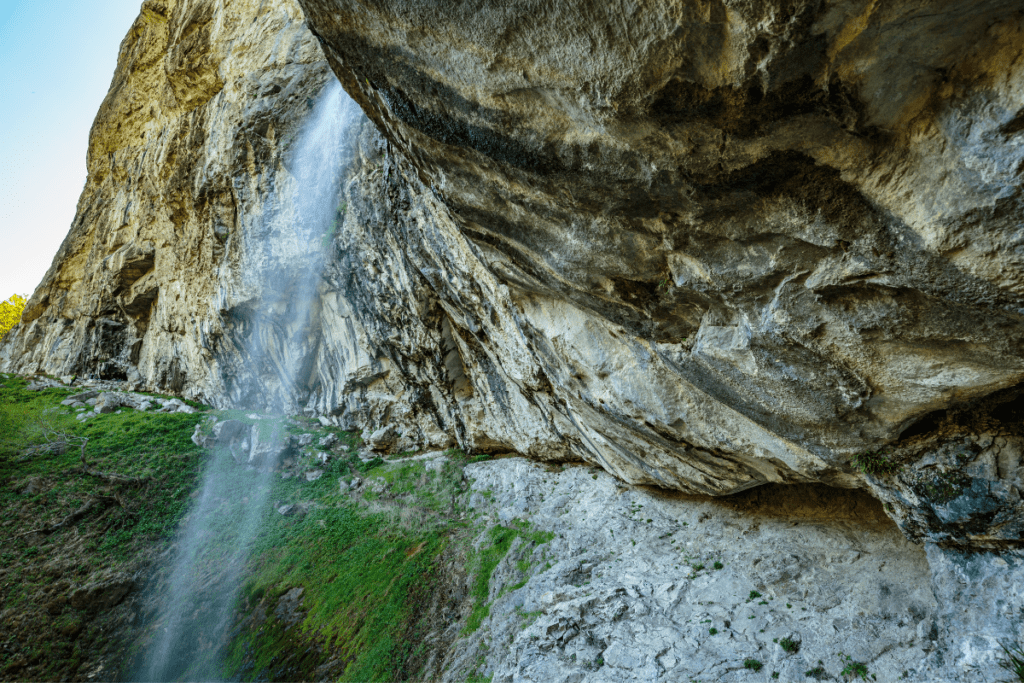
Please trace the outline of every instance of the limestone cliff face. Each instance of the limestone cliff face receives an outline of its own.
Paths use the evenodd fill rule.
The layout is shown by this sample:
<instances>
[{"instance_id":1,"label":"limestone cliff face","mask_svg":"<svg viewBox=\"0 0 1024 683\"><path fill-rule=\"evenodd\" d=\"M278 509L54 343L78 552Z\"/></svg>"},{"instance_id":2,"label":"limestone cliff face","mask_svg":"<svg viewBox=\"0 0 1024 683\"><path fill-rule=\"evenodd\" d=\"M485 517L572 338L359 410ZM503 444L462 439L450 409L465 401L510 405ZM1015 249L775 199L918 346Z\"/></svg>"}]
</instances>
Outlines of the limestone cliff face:
<instances>
[{"instance_id":1,"label":"limestone cliff face","mask_svg":"<svg viewBox=\"0 0 1024 683\"><path fill-rule=\"evenodd\" d=\"M630 481L722 495L766 481L818 480L842 486L859 485L848 459L895 444L887 459L905 466L898 482L879 468L868 478L910 534L950 544L1018 540L1020 509L1019 399L1024 372L1024 257L1021 245L1024 138L1024 18L1018 2L749 1L452 3L299 0L336 74L407 162L408 190L434 208L403 246L441 301L467 379L465 392L489 395L471 422L494 439L527 452L542 444L599 464ZM1003 466L990 437L1010 437ZM951 454L907 472L945 447ZM966 497L975 511L945 509ZM516 435L516 418L535 427Z\"/></svg>"},{"instance_id":2,"label":"limestone cliff face","mask_svg":"<svg viewBox=\"0 0 1024 683\"><path fill-rule=\"evenodd\" d=\"M1 365L14 370L102 375L223 403L292 401L294 388L274 381L275 368L311 350L267 342L278 351L254 358L252 334L286 337L289 321L280 309L291 281L319 253L320 235L310 240L294 222L289 149L326 82L334 80L296 5L290 1L218 3L202 0L147 0L122 45L113 81L91 131L86 184L73 225L45 278L29 301L21 326L3 346Z\"/></svg>"},{"instance_id":3,"label":"limestone cliff face","mask_svg":"<svg viewBox=\"0 0 1024 683\"><path fill-rule=\"evenodd\" d=\"M283 0L222 6L207 0L147 3L122 48L118 71L92 133L88 181L72 231L28 307L25 322L0 348L2 369L114 376L221 404L300 407L364 431L392 426L404 437L395 447L427 444L590 461L630 482L720 496L769 482L815 481L871 489L909 537L973 549L1021 543L1024 432L1024 263L1021 180L1024 164L1024 18L1018 2L832 0L427 3L410 0L299 0L303 10ZM313 235L297 219L290 149L330 74L323 58L379 130L355 124L337 232ZM313 308L299 313L291 305L299 281L316 272ZM849 459L884 450L863 473Z\"/></svg>"}]
</instances>

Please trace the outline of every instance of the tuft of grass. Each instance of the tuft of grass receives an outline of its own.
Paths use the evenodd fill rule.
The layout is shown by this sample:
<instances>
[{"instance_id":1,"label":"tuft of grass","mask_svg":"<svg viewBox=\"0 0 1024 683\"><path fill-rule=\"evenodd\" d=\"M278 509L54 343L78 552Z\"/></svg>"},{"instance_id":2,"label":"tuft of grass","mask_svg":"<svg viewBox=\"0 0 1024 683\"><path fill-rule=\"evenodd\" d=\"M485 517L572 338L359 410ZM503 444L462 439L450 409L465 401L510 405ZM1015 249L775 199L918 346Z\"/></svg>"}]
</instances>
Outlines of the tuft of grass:
<instances>
[{"instance_id":1,"label":"tuft of grass","mask_svg":"<svg viewBox=\"0 0 1024 683\"><path fill-rule=\"evenodd\" d=\"M850 462L852 466L859 471L866 474L877 475L891 475L900 471L902 466L892 461L890 453L874 452L867 452L856 455Z\"/></svg>"},{"instance_id":2,"label":"tuft of grass","mask_svg":"<svg viewBox=\"0 0 1024 683\"><path fill-rule=\"evenodd\" d=\"M713 627L712 627L710 628L709 629L709 634L712 635L712 636L717 634L718 632L717 628Z\"/></svg>"},{"instance_id":3,"label":"tuft of grass","mask_svg":"<svg viewBox=\"0 0 1024 683\"><path fill-rule=\"evenodd\" d=\"M869 671L865 663L858 662L853 660L851 656L839 652L839 657L844 660L844 668L840 671L840 675L848 679L859 678L864 681L868 680Z\"/></svg>"},{"instance_id":4,"label":"tuft of grass","mask_svg":"<svg viewBox=\"0 0 1024 683\"><path fill-rule=\"evenodd\" d=\"M788 637L786 637L780 640L779 643L780 647L787 653L791 654L795 653L799 651L800 644L798 642L794 641Z\"/></svg>"},{"instance_id":5,"label":"tuft of grass","mask_svg":"<svg viewBox=\"0 0 1024 683\"><path fill-rule=\"evenodd\" d=\"M1012 644L1008 646L1001 643L1001 647L1005 654L1005 658L1001 659L999 663L1000 667L1009 672L1012 677L1009 683L1024 683L1024 647L1018 644Z\"/></svg>"},{"instance_id":6,"label":"tuft of grass","mask_svg":"<svg viewBox=\"0 0 1024 683\"><path fill-rule=\"evenodd\" d=\"M819 665L815 667L804 672L804 676L814 678L817 680L822 680L827 674L819 659Z\"/></svg>"},{"instance_id":7,"label":"tuft of grass","mask_svg":"<svg viewBox=\"0 0 1024 683\"><path fill-rule=\"evenodd\" d=\"M761 662L755 659L749 658L744 660L744 668L756 672L760 671L763 666Z\"/></svg>"}]
</instances>

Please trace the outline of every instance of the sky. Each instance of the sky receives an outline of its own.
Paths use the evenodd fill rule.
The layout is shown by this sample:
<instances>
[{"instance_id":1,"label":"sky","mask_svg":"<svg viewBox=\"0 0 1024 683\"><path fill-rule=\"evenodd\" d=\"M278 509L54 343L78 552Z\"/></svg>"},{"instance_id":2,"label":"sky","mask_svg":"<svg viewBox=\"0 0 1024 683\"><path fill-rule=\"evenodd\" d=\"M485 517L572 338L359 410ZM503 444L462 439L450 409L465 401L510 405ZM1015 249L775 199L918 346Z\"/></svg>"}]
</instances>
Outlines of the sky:
<instances>
[{"instance_id":1,"label":"sky","mask_svg":"<svg viewBox=\"0 0 1024 683\"><path fill-rule=\"evenodd\" d=\"M142 0L0 0L0 258L0 301L14 294L29 295L39 284L70 227L86 177L86 158L89 129L111 82L120 43L137 16Z\"/></svg>"}]
</instances>

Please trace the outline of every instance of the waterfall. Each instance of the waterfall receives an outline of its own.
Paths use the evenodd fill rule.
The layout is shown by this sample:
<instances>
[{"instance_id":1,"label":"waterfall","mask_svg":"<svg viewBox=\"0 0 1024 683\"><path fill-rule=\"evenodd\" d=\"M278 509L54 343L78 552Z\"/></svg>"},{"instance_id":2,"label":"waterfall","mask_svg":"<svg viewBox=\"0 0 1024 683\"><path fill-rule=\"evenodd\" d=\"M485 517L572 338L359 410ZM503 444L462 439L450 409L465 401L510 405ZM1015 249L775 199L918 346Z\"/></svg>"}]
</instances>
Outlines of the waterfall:
<instances>
[{"instance_id":1,"label":"waterfall","mask_svg":"<svg viewBox=\"0 0 1024 683\"><path fill-rule=\"evenodd\" d=\"M251 429L249 459L236 463L238 453L216 448L205 468L199 493L179 535L166 592L156 619L154 637L140 656L141 665L131 678L146 681L215 680L221 678L220 650L229 642L235 603L252 542L258 536L261 520L268 514L278 449L263 450L256 458L257 444L282 443L286 437L280 420L267 420ZM255 366L273 365L277 381L293 395L292 405L306 380L301 376L303 353L281 353L293 344L307 344L324 250L308 248L332 232L353 126L362 114L333 78L323 91L290 151L291 180L290 230L267 230L263 232L292 242L288 245L263 244L265 250L305 255L290 272L284 273L274 295L284 297L284 312L275 320L266 318L250 337L247 360Z\"/></svg>"}]
</instances>

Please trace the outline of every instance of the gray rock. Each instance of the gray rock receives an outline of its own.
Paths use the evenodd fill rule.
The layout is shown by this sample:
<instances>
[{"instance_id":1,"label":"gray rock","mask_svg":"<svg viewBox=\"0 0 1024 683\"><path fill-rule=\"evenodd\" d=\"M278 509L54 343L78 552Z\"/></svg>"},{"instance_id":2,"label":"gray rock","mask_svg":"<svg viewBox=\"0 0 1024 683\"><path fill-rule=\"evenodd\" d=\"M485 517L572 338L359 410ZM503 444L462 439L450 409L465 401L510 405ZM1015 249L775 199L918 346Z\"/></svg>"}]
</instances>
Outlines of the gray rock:
<instances>
[{"instance_id":1,"label":"gray rock","mask_svg":"<svg viewBox=\"0 0 1024 683\"><path fill-rule=\"evenodd\" d=\"M367 440L368 445L374 450L379 451L390 449L399 439L399 434L393 425L388 425L373 432Z\"/></svg>"},{"instance_id":2,"label":"gray rock","mask_svg":"<svg viewBox=\"0 0 1024 683\"><path fill-rule=\"evenodd\" d=\"M541 461L588 461L631 483L704 495L730 495L767 483L821 482L838 487L867 487L888 503L907 536L978 550L1020 543L1019 485L1002 473L968 472L983 460L941 466L934 475L904 463L920 479L857 472L849 460L887 445L924 451L945 448L954 437L929 425L937 415L989 402L984 417L955 434L977 438L1005 412L1011 421L1024 379L1024 263L1017 242L1021 217L1020 71L1017 3L893 0L868 10L856 0L700 3L641 3L626 12L613 3L553 0L539 13L533 5L394 2L268 0L193 15L191 2L168 8L167 26L196 26L196 32L133 32L123 46L116 78L94 124L91 171L73 227L18 326L0 342L0 370L129 377L131 384L207 398L223 406L261 405L325 415L322 424L400 431L408 441L377 444L524 453ZM328 244L297 233L287 140L300 129L332 68L375 124L369 127L351 102L351 137L343 143L346 210ZM313 265L317 276L309 320L289 305ZM125 122L125 112L146 112L147 137ZM137 71L166 62L169 72L153 79ZM82 385L122 391L126 383L95 380ZM303 368L302 381L292 384L281 368ZM182 50L195 68L174 70ZM36 376L33 389L60 384ZM246 352L258 340L261 362Z\"/></svg>"},{"instance_id":3,"label":"gray rock","mask_svg":"<svg viewBox=\"0 0 1024 683\"><path fill-rule=\"evenodd\" d=\"M275 615L287 625L292 625L304 618L305 613L301 611L301 601L304 588L300 587L296 587L289 590L282 595L275 608Z\"/></svg>"},{"instance_id":4,"label":"gray rock","mask_svg":"<svg viewBox=\"0 0 1024 683\"><path fill-rule=\"evenodd\" d=\"M73 608L83 610L88 610L92 612L110 609L122 601L126 595L134 589L136 583L129 577L116 577L91 583L71 591L68 598Z\"/></svg>"},{"instance_id":5,"label":"gray rock","mask_svg":"<svg viewBox=\"0 0 1024 683\"><path fill-rule=\"evenodd\" d=\"M225 445L248 436L251 426L241 421L228 419L217 423L213 427L212 432L216 440L219 445Z\"/></svg>"},{"instance_id":6,"label":"gray rock","mask_svg":"<svg viewBox=\"0 0 1024 683\"><path fill-rule=\"evenodd\" d=\"M844 663L835 653L848 653L880 681L996 681L1000 639L1012 639L1021 625L1021 561L1016 552L999 556L961 554L910 545L867 495L809 486L745 492L725 502L620 486L610 476L582 466L554 472L517 458L468 465L469 503L481 517L553 533L551 540L537 545L520 535L494 570L489 587L490 610L479 631L457 641L444 662L443 681L462 681L475 672L493 672L493 682L529 681L764 680L775 670L780 680L798 681L822 659L827 675L837 679ZM747 657L765 665L758 679L743 667ZM797 652L786 652L778 643L786 637L798 644ZM475 541L478 548L490 542L486 531Z\"/></svg>"},{"instance_id":7,"label":"gray rock","mask_svg":"<svg viewBox=\"0 0 1024 683\"><path fill-rule=\"evenodd\" d=\"M301 447L308 446L313 442L314 435L310 433L306 433L297 436L296 440L296 444Z\"/></svg>"},{"instance_id":8,"label":"gray rock","mask_svg":"<svg viewBox=\"0 0 1024 683\"><path fill-rule=\"evenodd\" d=\"M247 464L259 467L275 467L282 455L288 448L288 436L282 431L276 431L266 435L261 434L260 425L252 425L249 436L250 449L246 460Z\"/></svg>"},{"instance_id":9,"label":"gray rock","mask_svg":"<svg viewBox=\"0 0 1024 683\"><path fill-rule=\"evenodd\" d=\"M310 470L305 473L305 478L307 482L310 482L318 480L325 473L321 470Z\"/></svg>"},{"instance_id":10,"label":"gray rock","mask_svg":"<svg viewBox=\"0 0 1024 683\"><path fill-rule=\"evenodd\" d=\"M321 448L329 448L336 444L339 441L338 436L332 433L324 436L319 439L318 444Z\"/></svg>"}]
</instances>

